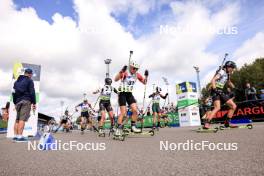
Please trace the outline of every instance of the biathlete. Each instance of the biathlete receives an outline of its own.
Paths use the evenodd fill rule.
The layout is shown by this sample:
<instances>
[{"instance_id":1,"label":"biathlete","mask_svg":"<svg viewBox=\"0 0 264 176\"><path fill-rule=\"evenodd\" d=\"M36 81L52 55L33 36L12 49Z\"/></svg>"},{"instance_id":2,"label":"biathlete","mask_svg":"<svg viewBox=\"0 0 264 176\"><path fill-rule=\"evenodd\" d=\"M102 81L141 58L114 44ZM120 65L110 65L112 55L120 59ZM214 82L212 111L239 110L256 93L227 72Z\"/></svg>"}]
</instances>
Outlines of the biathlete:
<instances>
[{"instance_id":1,"label":"biathlete","mask_svg":"<svg viewBox=\"0 0 264 176\"><path fill-rule=\"evenodd\" d=\"M100 118L98 119L99 123L99 127L98 128L99 132L99 136L103 135L105 134L104 130L104 126L106 114L106 110L108 114L111 121L111 126L110 130L112 133L114 125L114 120L113 109L111 105L111 96L112 92L116 92L114 93L118 94L118 91L111 85L112 83L112 79L110 78L105 78L105 84L103 88L98 90L92 93L96 94L99 93L100 93L99 100L100 98L99 104L99 108Z\"/></svg>"},{"instance_id":2,"label":"biathlete","mask_svg":"<svg viewBox=\"0 0 264 176\"><path fill-rule=\"evenodd\" d=\"M147 69L144 74L145 78L140 74L138 73L139 67L139 66L135 61L131 61L129 65L128 72L127 70L127 66L124 66L120 72L116 75L115 79L116 83L117 81L121 81L121 83L118 89L119 94L118 97L118 101L120 108L120 113L118 119L118 127L114 134L116 136L122 136L123 134L123 117L126 116L127 109L126 105L127 103L130 107L132 112L131 127L131 132L138 133L142 131L136 127L136 123L138 118L138 110L136 100L133 95L133 88L137 80L139 80L143 85L147 84L147 79L149 74Z\"/></svg>"},{"instance_id":3,"label":"biathlete","mask_svg":"<svg viewBox=\"0 0 264 176\"><path fill-rule=\"evenodd\" d=\"M206 129L210 129L210 122L212 119L221 108L221 103L223 104L227 104L230 108L226 116L226 121L225 119L224 126L227 127L234 127L236 126L230 124L230 120L232 117L236 109L237 105L234 103L233 98L228 96L223 90L225 85L229 86L231 88L235 88L234 84L231 81L230 77L236 67L236 64L232 61L227 61L223 67L223 69L218 72L213 78L211 81L211 94L214 108L210 114L206 117L206 121L203 128Z\"/></svg>"},{"instance_id":4,"label":"biathlete","mask_svg":"<svg viewBox=\"0 0 264 176\"><path fill-rule=\"evenodd\" d=\"M93 126L91 118L89 112L90 110L94 110L93 109L90 103L89 104L87 99L84 100L84 101L75 107L76 112L78 112L78 109L76 108L80 107L81 109L81 134L83 134L85 129L86 129L87 125L91 124L89 125L92 126L95 130L95 127Z\"/></svg>"},{"instance_id":5,"label":"biathlete","mask_svg":"<svg viewBox=\"0 0 264 176\"><path fill-rule=\"evenodd\" d=\"M153 120L153 124L152 129L155 130L156 128L157 127L157 131L160 127L160 121L161 115L160 104L160 100L161 98L166 99L168 95L168 93L165 94L165 96L161 94L161 90L162 91L160 87L156 87L156 92L155 92L148 97L151 98L152 98L152 104ZM157 126L156 125L157 122Z\"/></svg>"},{"instance_id":6,"label":"biathlete","mask_svg":"<svg viewBox=\"0 0 264 176\"><path fill-rule=\"evenodd\" d=\"M70 117L69 112L67 109L62 117L61 122L60 120L60 124L59 127L53 132L56 133L62 126L63 128L63 132L65 129L67 133L68 131L69 133L71 125L70 120L71 122L71 115Z\"/></svg>"}]
</instances>

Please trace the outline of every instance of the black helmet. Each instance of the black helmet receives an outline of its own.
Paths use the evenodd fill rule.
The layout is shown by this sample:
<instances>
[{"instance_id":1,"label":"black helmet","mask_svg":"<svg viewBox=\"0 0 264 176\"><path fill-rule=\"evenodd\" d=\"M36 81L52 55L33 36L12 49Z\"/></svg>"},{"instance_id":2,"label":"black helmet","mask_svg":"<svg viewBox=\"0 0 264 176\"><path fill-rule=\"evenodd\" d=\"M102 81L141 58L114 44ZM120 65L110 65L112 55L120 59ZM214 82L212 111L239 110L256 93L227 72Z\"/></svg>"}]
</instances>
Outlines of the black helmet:
<instances>
[{"instance_id":1,"label":"black helmet","mask_svg":"<svg viewBox=\"0 0 264 176\"><path fill-rule=\"evenodd\" d=\"M110 78L105 78L105 84L107 85L111 85L112 83L112 79Z\"/></svg>"},{"instance_id":2,"label":"black helmet","mask_svg":"<svg viewBox=\"0 0 264 176\"><path fill-rule=\"evenodd\" d=\"M28 74L33 74L33 70L29 68L26 68L24 72Z\"/></svg>"},{"instance_id":3,"label":"black helmet","mask_svg":"<svg viewBox=\"0 0 264 176\"><path fill-rule=\"evenodd\" d=\"M236 69L236 65L235 62L231 61L227 61L224 66L224 68L230 67L234 69L235 67Z\"/></svg>"},{"instance_id":4,"label":"black helmet","mask_svg":"<svg viewBox=\"0 0 264 176\"><path fill-rule=\"evenodd\" d=\"M161 92L163 90L159 87L156 87L156 92Z\"/></svg>"}]
</instances>

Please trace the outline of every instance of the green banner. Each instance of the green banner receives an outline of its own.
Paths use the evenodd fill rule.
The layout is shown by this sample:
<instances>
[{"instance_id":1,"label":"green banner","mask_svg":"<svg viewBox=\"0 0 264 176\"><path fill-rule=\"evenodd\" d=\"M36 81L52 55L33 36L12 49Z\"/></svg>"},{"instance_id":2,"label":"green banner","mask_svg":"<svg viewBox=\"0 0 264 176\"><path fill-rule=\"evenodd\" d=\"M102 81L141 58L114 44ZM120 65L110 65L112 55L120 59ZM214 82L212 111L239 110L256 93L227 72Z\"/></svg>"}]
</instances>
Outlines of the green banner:
<instances>
[{"instance_id":1,"label":"green banner","mask_svg":"<svg viewBox=\"0 0 264 176\"><path fill-rule=\"evenodd\" d=\"M177 104L179 108L188 107L186 106L194 105L198 105L198 99L187 99L179 101L178 100L178 104Z\"/></svg>"}]
</instances>

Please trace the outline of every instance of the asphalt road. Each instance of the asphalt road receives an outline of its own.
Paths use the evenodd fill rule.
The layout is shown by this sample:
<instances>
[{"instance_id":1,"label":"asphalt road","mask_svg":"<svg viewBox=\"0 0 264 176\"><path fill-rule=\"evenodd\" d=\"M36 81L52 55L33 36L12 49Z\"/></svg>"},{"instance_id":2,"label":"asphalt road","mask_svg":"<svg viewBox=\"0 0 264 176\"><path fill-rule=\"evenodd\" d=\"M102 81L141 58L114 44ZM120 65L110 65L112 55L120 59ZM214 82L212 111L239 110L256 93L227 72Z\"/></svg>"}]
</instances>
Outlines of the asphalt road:
<instances>
[{"instance_id":1,"label":"asphalt road","mask_svg":"<svg viewBox=\"0 0 264 176\"><path fill-rule=\"evenodd\" d=\"M88 175L95 176L99 175L110 176L118 175L133 176L151 175L168 176L182 175L186 176L203 175L245 175L249 176L260 175L264 175L264 123L254 124L253 130L245 129L237 129L221 131L217 133L197 133L191 130L192 128L168 128L162 129L153 137L136 136L127 138L124 142L120 141L116 141L108 137L100 138L93 132L87 132L81 136L79 131L68 133L60 133L53 135L56 139L61 141L62 144L72 141L76 142L94 144L104 143L106 149L102 151L88 150L83 150L79 151L75 149L71 151L60 150L56 151L35 151L27 149L28 143L15 143L8 139L2 133L0 136L0 149L1 153L0 166L0 175L39 175ZM160 150L160 141L168 141L172 148L178 143L186 143L188 140L194 143L200 143L204 141L217 144L218 143L236 143L237 150L227 151L218 151L220 150L211 151L207 148L203 151L193 150L185 151L181 148L178 150Z\"/></svg>"}]
</instances>

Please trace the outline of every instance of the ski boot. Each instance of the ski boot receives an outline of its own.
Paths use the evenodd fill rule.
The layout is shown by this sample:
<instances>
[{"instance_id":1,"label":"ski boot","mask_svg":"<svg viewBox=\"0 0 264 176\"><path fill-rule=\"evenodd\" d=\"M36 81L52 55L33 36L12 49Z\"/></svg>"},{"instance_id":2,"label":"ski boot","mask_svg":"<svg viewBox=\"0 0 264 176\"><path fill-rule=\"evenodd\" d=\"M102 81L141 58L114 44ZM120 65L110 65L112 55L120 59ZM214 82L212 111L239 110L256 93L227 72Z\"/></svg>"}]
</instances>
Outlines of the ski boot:
<instances>
[{"instance_id":1,"label":"ski boot","mask_svg":"<svg viewBox=\"0 0 264 176\"><path fill-rule=\"evenodd\" d=\"M116 140L124 141L125 140L125 136L122 128L120 127L118 127L114 133L113 135L113 139Z\"/></svg>"},{"instance_id":2,"label":"ski boot","mask_svg":"<svg viewBox=\"0 0 264 176\"><path fill-rule=\"evenodd\" d=\"M84 133L84 129L82 127L81 129L81 135L85 134Z\"/></svg>"},{"instance_id":3,"label":"ski boot","mask_svg":"<svg viewBox=\"0 0 264 176\"><path fill-rule=\"evenodd\" d=\"M132 125L131 128L131 132L134 133L141 133L142 131L142 130L138 128L134 125Z\"/></svg>"},{"instance_id":4,"label":"ski boot","mask_svg":"<svg viewBox=\"0 0 264 176\"><path fill-rule=\"evenodd\" d=\"M211 128L210 125L210 123L209 122L205 122L203 128L204 129L206 130Z\"/></svg>"},{"instance_id":5,"label":"ski boot","mask_svg":"<svg viewBox=\"0 0 264 176\"><path fill-rule=\"evenodd\" d=\"M105 137L105 133L103 127L99 127L98 133L99 135L99 137Z\"/></svg>"},{"instance_id":6,"label":"ski boot","mask_svg":"<svg viewBox=\"0 0 264 176\"><path fill-rule=\"evenodd\" d=\"M224 125L225 128L238 128L238 126L236 125L230 124L230 119L226 119L228 120L225 120Z\"/></svg>"},{"instance_id":7,"label":"ski boot","mask_svg":"<svg viewBox=\"0 0 264 176\"><path fill-rule=\"evenodd\" d=\"M115 131L114 126L111 126L109 130L109 138L112 133L113 135Z\"/></svg>"}]
</instances>

